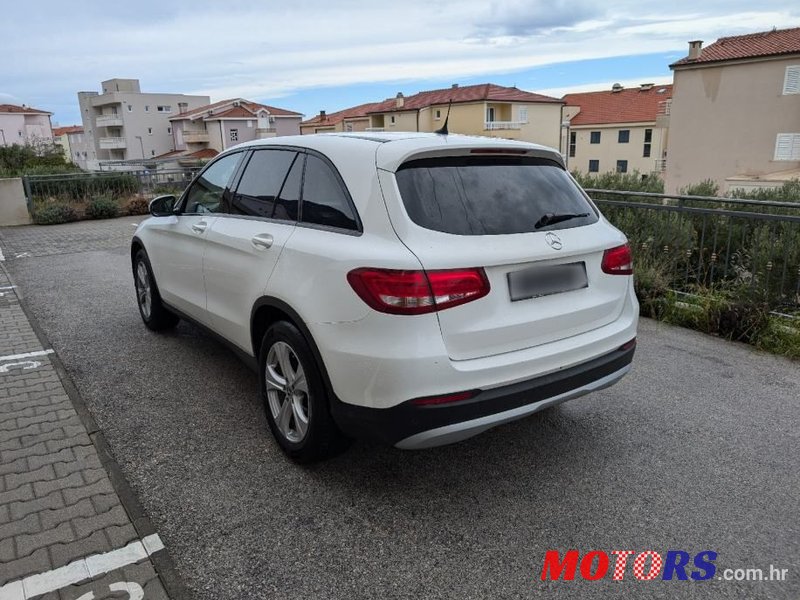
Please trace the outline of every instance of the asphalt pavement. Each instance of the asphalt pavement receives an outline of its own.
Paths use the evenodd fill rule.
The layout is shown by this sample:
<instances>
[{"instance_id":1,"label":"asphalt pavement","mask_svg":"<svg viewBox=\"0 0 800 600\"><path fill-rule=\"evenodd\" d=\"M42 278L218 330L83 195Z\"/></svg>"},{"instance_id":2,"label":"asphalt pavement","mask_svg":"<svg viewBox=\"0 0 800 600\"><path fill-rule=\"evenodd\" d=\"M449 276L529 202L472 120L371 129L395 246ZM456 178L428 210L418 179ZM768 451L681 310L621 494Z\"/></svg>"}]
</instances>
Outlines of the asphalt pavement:
<instances>
[{"instance_id":1,"label":"asphalt pavement","mask_svg":"<svg viewBox=\"0 0 800 600\"><path fill-rule=\"evenodd\" d=\"M256 377L227 349L191 325L181 323L173 333L155 334L144 328L136 309L127 243L137 218L93 223L0 230L0 241L15 285L67 369L194 598L205 600L264 598L604 598L622 596L657 598L800 598L800 365L741 345L643 319L633 371L618 385L447 448L410 452L358 442L342 456L312 467L299 467L285 459L270 436L258 397ZM787 581L637 581L629 572L624 581L540 581L545 553L549 550L605 550L717 552L717 577L727 568L788 568Z\"/></svg>"}]
</instances>

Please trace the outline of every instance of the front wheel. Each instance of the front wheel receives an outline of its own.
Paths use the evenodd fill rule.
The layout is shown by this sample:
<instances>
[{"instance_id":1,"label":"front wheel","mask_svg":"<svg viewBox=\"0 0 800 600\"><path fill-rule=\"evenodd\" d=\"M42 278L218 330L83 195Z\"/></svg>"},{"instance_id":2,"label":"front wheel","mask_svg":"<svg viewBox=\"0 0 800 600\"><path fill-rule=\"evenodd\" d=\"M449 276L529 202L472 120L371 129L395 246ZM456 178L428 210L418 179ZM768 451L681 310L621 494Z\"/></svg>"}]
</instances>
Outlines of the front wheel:
<instances>
[{"instance_id":1,"label":"front wheel","mask_svg":"<svg viewBox=\"0 0 800 600\"><path fill-rule=\"evenodd\" d=\"M179 318L168 310L163 304L154 279L147 253L141 248L134 257L134 279L138 308L144 324L151 330L158 331L172 328L178 323Z\"/></svg>"},{"instance_id":2,"label":"front wheel","mask_svg":"<svg viewBox=\"0 0 800 600\"><path fill-rule=\"evenodd\" d=\"M291 323L282 321L274 324L269 328L263 338L259 355L261 391L268 423L274 437L285 453L296 462L309 463L328 458L340 452L347 442L336 426L330 414L327 396L318 367L309 346L301 332Z\"/></svg>"}]
</instances>

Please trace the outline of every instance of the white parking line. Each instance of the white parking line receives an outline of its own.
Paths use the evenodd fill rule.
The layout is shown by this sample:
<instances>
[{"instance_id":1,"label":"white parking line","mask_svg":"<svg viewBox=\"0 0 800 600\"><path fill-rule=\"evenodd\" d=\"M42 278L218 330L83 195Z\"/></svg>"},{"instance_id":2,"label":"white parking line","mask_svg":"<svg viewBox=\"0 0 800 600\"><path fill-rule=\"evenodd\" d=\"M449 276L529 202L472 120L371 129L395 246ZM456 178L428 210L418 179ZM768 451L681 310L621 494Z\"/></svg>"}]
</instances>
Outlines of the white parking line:
<instances>
[{"instance_id":1,"label":"white parking line","mask_svg":"<svg viewBox=\"0 0 800 600\"><path fill-rule=\"evenodd\" d=\"M164 547L157 533L128 544L122 548L105 553L92 555L73 562L65 566L43 573L32 575L0 587L0 600L27 600L46 593L51 592L141 561Z\"/></svg>"},{"instance_id":2,"label":"white parking line","mask_svg":"<svg viewBox=\"0 0 800 600\"><path fill-rule=\"evenodd\" d=\"M38 356L42 356L50 354L54 352L51 348L46 350L32 351L32 352L10 355L0 356L0 362L25 359Z\"/></svg>"}]
</instances>

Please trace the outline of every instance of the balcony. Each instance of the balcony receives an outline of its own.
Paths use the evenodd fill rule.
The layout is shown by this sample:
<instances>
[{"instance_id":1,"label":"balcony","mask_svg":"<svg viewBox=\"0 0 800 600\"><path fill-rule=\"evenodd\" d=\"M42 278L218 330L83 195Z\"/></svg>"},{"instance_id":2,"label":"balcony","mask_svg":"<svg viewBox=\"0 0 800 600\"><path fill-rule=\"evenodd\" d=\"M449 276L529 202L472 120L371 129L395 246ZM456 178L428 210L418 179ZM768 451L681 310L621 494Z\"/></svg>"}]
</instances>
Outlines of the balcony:
<instances>
[{"instance_id":1,"label":"balcony","mask_svg":"<svg viewBox=\"0 0 800 600\"><path fill-rule=\"evenodd\" d=\"M207 143L211 140L208 132L183 131L183 138L185 143Z\"/></svg>"},{"instance_id":2,"label":"balcony","mask_svg":"<svg viewBox=\"0 0 800 600\"><path fill-rule=\"evenodd\" d=\"M123 126L124 122L121 116L112 114L113 115L102 115L96 117L96 125L99 127L110 127Z\"/></svg>"},{"instance_id":3,"label":"balcony","mask_svg":"<svg viewBox=\"0 0 800 600\"><path fill-rule=\"evenodd\" d=\"M656 118L656 127L661 128L668 128L669 126L671 110L671 106L672 100L668 99L669 100L660 101Z\"/></svg>"},{"instance_id":4,"label":"balcony","mask_svg":"<svg viewBox=\"0 0 800 600\"><path fill-rule=\"evenodd\" d=\"M277 135L276 129L272 127L266 128L256 128L256 139L262 139L276 137Z\"/></svg>"},{"instance_id":5,"label":"balcony","mask_svg":"<svg viewBox=\"0 0 800 600\"><path fill-rule=\"evenodd\" d=\"M370 132L381 132L385 131L385 127L368 127L363 131Z\"/></svg>"},{"instance_id":6,"label":"balcony","mask_svg":"<svg viewBox=\"0 0 800 600\"><path fill-rule=\"evenodd\" d=\"M528 122L525 121L485 121L485 130L518 130Z\"/></svg>"},{"instance_id":7,"label":"balcony","mask_svg":"<svg viewBox=\"0 0 800 600\"><path fill-rule=\"evenodd\" d=\"M99 145L100 149L104 149L108 150L115 149L126 149L126 142L125 138L121 137L105 137L103 138L99 138Z\"/></svg>"}]
</instances>

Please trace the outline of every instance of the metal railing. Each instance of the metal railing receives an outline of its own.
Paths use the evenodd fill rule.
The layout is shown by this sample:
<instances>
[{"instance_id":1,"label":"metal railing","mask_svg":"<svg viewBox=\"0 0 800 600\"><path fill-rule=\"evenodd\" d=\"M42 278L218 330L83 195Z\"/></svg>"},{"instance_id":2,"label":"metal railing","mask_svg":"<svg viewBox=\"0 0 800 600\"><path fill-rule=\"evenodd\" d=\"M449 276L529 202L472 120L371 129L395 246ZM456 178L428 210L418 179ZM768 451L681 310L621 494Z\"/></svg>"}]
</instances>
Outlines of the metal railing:
<instances>
[{"instance_id":1,"label":"metal railing","mask_svg":"<svg viewBox=\"0 0 800 600\"><path fill-rule=\"evenodd\" d=\"M684 292L705 288L711 288L764 302L772 311L800 312L800 199L796 202L676 195L612 190L586 189L588 193L601 208L605 216L628 236L634 252L635 261L641 265L656 270L671 289Z\"/></svg>"},{"instance_id":2,"label":"metal railing","mask_svg":"<svg viewBox=\"0 0 800 600\"><path fill-rule=\"evenodd\" d=\"M516 130L521 129L522 126L528 122L524 121L485 121L485 130Z\"/></svg>"},{"instance_id":3,"label":"metal railing","mask_svg":"<svg viewBox=\"0 0 800 600\"><path fill-rule=\"evenodd\" d=\"M79 206L99 197L111 198L121 205L136 198L148 199L163 194L180 194L189 184L200 167L193 168L162 170L118 171L69 174L26 176L22 178L30 215L34 216L38 207L47 204L66 204Z\"/></svg>"}]
</instances>

